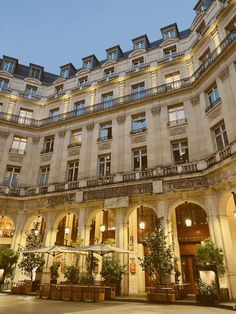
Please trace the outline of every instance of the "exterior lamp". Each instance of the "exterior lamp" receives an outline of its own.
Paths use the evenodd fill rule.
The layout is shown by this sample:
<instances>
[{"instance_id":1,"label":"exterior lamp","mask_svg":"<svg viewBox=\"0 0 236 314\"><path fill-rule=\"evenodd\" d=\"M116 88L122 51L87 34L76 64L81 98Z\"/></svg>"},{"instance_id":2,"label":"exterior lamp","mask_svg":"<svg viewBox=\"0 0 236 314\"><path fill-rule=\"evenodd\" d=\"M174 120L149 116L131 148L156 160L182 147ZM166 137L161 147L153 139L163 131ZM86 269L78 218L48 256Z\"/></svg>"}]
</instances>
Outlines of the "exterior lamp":
<instances>
[{"instance_id":1,"label":"exterior lamp","mask_svg":"<svg viewBox=\"0 0 236 314\"><path fill-rule=\"evenodd\" d=\"M70 229L67 225L65 228L65 235L68 235L70 233Z\"/></svg>"},{"instance_id":2,"label":"exterior lamp","mask_svg":"<svg viewBox=\"0 0 236 314\"><path fill-rule=\"evenodd\" d=\"M192 220L190 219L186 219L185 221L186 227L191 227L192 225Z\"/></svg>"},{"instance_id":3,"label":"exterior lamp","mask_svg":"<svg viewBox=\"0 0 236 314\"><path fill-rule=\"evenodd\" d=\"M144 223L143 221L139 223L139 226L140 230L144 230L145 228L145 221Z\"/></svg>"},{"instance_id":4,"label":"exterior lamp","mask_svg":"<svg viewBox=\"0 0 236 314\"><path fill-rule=\"evenodd\" d=\"M35 228L34 233L37 237L39 234L40 233L38 229L36 229Z\"/></svg>"},{"instance_id":5,"label":"exterior lamp","mask_svg":"<svg viewBox=\"0 0 236 314\"><path fill-rule=\"evenodd\" d=\"M233 213L234 218L236 219L236 209Z\"/></svg>"},{"instance_id":6,"label":"exterior lamp","mask_svg":"<svg viewBox=\"0 0 236 314\"><path fill-rule=\"evenodd\" d=\"M100 226L100 231L101 233L105 232L105 226L106 225L102 224Z\"/></svg>"}]
</instances>

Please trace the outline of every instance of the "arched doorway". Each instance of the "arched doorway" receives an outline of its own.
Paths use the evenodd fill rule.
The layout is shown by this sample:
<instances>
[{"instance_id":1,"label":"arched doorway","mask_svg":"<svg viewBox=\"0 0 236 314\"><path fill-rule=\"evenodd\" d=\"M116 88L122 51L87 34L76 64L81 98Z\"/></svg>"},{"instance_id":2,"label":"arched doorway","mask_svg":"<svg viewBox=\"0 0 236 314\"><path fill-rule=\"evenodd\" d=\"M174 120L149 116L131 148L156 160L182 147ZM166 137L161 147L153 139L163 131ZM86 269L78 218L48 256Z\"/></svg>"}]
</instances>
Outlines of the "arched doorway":
<instances>
[{"instance_id":1,"label":"arched doorway","mask_svg":"<svg viewBox=\"0 0 236 314\"><path fill-rule=\"evenodd\" d=\"M15 225L13 221L7 216L2 215L1 217L0 215L0 246L3 247L9 247L11 246L15 230Z\"/></svg>"},{"instance_id":2,"label":"arched doorway","mask_svg":"<svg viewBox=\"0 0 236 314\"><path fill-rule=\"evenodd\" d=\"M174 217L172 217L176 222L176 228L177 236L179 247L180 260L181 266L182 280L187 286L187 290L188 294L194 294L197 281L196 273L195 268L195 255L196 245L201 243L202 241L210 236L206 213L203 208L196 204L188 202L184 202L175 209Z\"/></svg>"},{"instance_id":3,"label":"arched doorway","mask_svg":"<svg viewBox=\"0 0 236 314\"><path fill-rule=\"evenodd\" d=\"M58 224L58 229L56 237L56 244L61 245L71 245L77 241L78 227L79 224L78 219L76 215L72 213L67 213L69 214L65 214Z\"/></svg>"}]
</instances>

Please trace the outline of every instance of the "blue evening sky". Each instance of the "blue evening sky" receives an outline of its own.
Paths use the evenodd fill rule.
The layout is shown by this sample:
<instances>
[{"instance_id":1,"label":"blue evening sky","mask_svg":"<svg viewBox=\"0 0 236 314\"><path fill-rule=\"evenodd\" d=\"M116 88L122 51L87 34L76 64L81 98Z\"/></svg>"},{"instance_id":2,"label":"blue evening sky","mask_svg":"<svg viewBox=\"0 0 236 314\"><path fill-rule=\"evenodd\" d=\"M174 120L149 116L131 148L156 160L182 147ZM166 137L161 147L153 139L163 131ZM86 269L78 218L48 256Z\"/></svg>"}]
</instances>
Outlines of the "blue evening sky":
<instances>
[{"instance_id":1,"label":"blue evening sky","mask_svg":"<svg viewBox=\"0 0 236 314\"><path fill-rule=\"evenodd\" d=\"M198 0L79 0L9 0L1 2L0 30L1 28L0 57L6 55L18 58L20 63L28 65L30 62L44 66L44 70L58 74L60 66L70 62L77 68L81 67L81 58L94 53L100 61L106 57L105 49L119 44L124 52L132 48L132 39L146 33L151 42L161 38L160 28L177 21L180 31L190 27L195 14L193 8Z\"/></svg>"}]
</instances>

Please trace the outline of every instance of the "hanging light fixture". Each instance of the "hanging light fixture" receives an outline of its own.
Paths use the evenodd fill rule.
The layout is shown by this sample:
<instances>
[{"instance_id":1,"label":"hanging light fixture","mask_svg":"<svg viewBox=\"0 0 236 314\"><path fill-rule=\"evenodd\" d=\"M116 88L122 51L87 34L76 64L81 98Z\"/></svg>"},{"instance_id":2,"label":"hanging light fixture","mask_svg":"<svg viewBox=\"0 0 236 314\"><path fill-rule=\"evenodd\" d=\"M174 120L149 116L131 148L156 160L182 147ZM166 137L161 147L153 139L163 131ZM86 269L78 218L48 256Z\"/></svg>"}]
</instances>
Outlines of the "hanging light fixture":
<instances>
[{"instance_id":1,"label":"hanging light fixture","mask_svg":"<svg viewBox=\"0 0 236 314\"><path fill-rule=\"evenodd\" d=\"M70 213L68 213L66 217L66 225L64 230L66 237L70 232L69 221L69 217ZM68 216L68 220L67 218Z\"/></svg>"},{"instance_id":2,"label":"hanging light fixture","mask_svg":"<svg viewBox=\"0 0 236 314\"><path fill-rule=\"evenodd\" d=\"M100 226L100 231L101 233L105 232L105 226L106 225L102 224Z\"/></svg>"},{"instance_id":3,"label":"hanging light fixture","mask_svg":"<svg viewBox=\"0 0 236 314\"><path fill-rule=\"evenodd\" d=\"M143 220L143 206L141 206L141 223L140 221L139 226L140 230L142 230L142 232L145 228L145 222Z\"/></svg>"},{"instance_id":4,"label":"hanging light fixture","mask_svg":"<svg viewBox=\"0 0 236 314\"><path fill-rule=\"evenodd\" d=\"M40 224L39 220L40 216L38 216L37 219L36 223L35 224L34 233L37 237L40 233L40 229L39 231Z\"/></svg>"},{"instance_id":5,"label":"hanging light fixture","mask_svg":"<svg viewBox=\"0 0 236 314\"><path fill-rule=\"evenodd\" d=\"M185 223L186 227L191 227L192 225L192 220L188 218L188 219L185 220Z\"/></svg>"}]
</instances>

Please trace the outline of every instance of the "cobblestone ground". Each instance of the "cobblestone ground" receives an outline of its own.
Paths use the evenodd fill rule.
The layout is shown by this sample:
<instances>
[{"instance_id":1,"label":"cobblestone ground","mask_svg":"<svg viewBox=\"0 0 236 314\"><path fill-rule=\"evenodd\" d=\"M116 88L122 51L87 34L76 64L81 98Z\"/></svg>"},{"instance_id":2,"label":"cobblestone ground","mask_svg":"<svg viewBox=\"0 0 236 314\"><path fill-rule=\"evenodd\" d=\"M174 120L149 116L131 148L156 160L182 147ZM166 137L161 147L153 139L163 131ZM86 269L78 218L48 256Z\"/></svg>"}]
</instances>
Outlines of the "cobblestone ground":
<instances>
[{"instance_id":1,"label":"cobblestone ground","mask_svg":"<svg viewBox=\"0 0 236 314\"><path fill-rule=\"evenodd\" d=\"M158 314L170 314L174 313L185 314L220 314L232 312L221 309L193 306L167 305L162 305L127 302L104 302L100 303L80 302L58 301L36 299L35 297L29 296L16 296L4 294L0 294L0 314L88 314L86 313L95 314L149 314L153 313Z\"/></svg>"}]
</instances>

